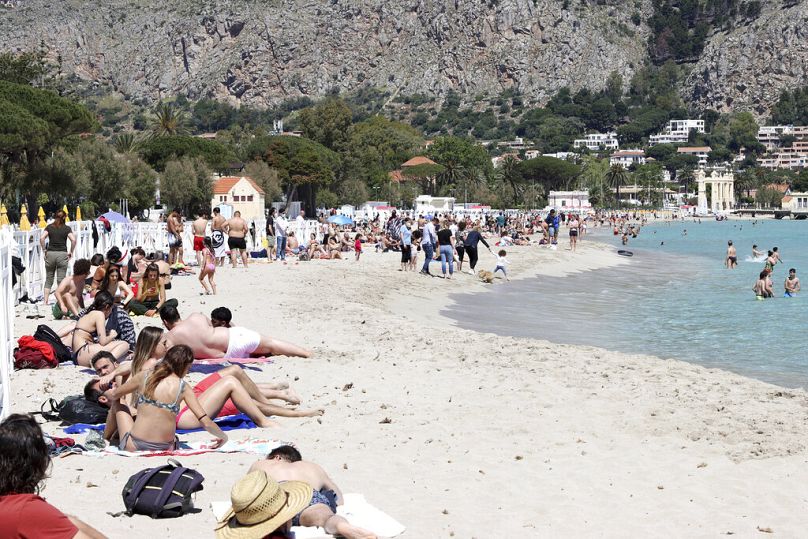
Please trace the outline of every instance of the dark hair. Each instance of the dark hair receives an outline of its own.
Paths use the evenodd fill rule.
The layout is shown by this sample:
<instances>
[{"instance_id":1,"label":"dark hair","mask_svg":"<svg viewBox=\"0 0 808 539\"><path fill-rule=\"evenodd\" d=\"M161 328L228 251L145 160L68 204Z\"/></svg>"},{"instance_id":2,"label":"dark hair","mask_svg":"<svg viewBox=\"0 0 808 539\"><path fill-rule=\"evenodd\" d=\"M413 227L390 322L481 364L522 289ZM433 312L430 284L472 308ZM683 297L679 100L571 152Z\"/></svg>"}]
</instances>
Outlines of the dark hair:
<instances>
[{"instance_id":1,"label":"dark hair","mask_svg":"<svg viewBox=\"0 0 808 539\"><path fill-rule=\"evenodd\" d=\"M203 242L205 247L211 250L213 249L212 240L210 236L205 236Z\"/></svg>"},{"instance_id":2,"label":"dark hair","mask_svg":"<svg viewBox=\"0 0 808 539\"><path fill-rule=\"evenodd\" d=\"M101 396L104 394L93 386L100 381L98 378L92 378L84 387L83 393L85 400L98 404Z\"/></svg>"},{"instance_id":3,"label":"dark hair","mask_svg":"<svg viewBox=\"0 0 808 539\"><path fill-rule=\"evenodd\" d=\"M295 448L289 445L283 445L274 449L268 454L267 458L270 459L279 456L284 459L290 462L298 462L302 460L302 456L299 451Z\"/></svg>"},{"instance_id":4,"label":"dark hair","mask_svg":"<svg viewBox=\"0 0 808 539\"><path fill-rule=\"evenodd\" d=\"M180 320L180 315L176 307L169 305L163 305L159 311L161 319L165 322L174 323Z\"/></svg>"},{"instance_id":5,"label":"dark hair","mask_svg":"<svg viewBox=\"0 0 808 539\"><path fill-rule=\"evenodd\" d=\"M111 264L115 264L119 262L122 258L122 253L117 246L114 246L106 252L106 260Z\"/></svg>"},{"instance_id":6,"label":"dark hair","mask_svg":"<svg viewBox=\"0 0 808 539\"><path fill-rule=\"evenodd\" d=\"M101 253L96 253L90 258L91 265L98 266L104 263L104 257Z\"/></svg>"},{"instance_id":7,"label":"dark hair","mask_svg":"<svg viewBox=\"0 0 808 539\"><path fill-rule=\"evenodd\" d=\"M168 350L162 361L158 362L152 370L143 391L143 395L148 398L154 398L154 391L161 381L173 374L181 378L186 374L194 359L193 353L190 347L183 345L175 345Z\"/></svg>"},{"instance_id":8,"label":"dark hair","mask_svg":"<svg viewBox=\"0 0 808 539\"><path fill-rule=\"evenodd\" d=\"M276 210L274 207L270 207L269 210L269 214L270 216L274 214Z\"/></svg>"},{"instance_id":9,"label":"dark hair","mask_svg":"<svg viewBox=\"0 0 808 539\"><path fill-rule=\"evenodd\" d=\"M457 226L460 231L464 231L467 225L466 221L462 220L464 221L460 221Z\"/></svg>"},{"instance_id":10,"label":"dark hair","mask_svg":"<svg viewBox=\"0 0 808 539\"><path fill-rule=\"evenodd\" d=\"M504 249L500 249L498 253L499 256L506 256L506 251Z\"/></svg>"},{"instance_id":11,"label":"dark hair","mask_svg":"<svg viewBox=\"0 0 808 539\"><path fill-rule=\"evenodd\" d=\"M102 359L107 359L114 363L117 363L117 358L111 353L107 351L102 350L95 354L91 359L91 365L94 370L96 362Z\"/></svg>"},{"instance_id":12,"label":"dark hair","mask_svg":"<svg viewBox=\"0 0 808 539\"><path fill-rule=\"evenodd\" d=\"M220 209L219 207L215 207L214 209L213 207L213 212L214 214L218 214L220 213Z\"/></svg>"},{"instance_id":13,"label":"dark hair","mask_svg":"<svg viewBox=\"0 0 808 539\"><path fill-rule=\"evenodd\" d=\"M96 310L101 311L108 307L112 306L114 303L114 299L112 295L106 290L100 290L96 295L93 304L90 308L90 310Z\"/></svg>"},{"instance_id":14,"label":"dark hair","mask_svg":"<svg viewBox=\"0 0 808 539\"><path fill-rule=\"evenodd\" d=\"M83 258L75 261L73 268L73 275L84 275L89 274L91 264L89 260Z\"/></svg>"},{"instance_id":15,"label":"dark hair","mask_svg":"<svg viewBox=\"0 0 808 539\"><path fill-rule=\"evenodd\" d=\"M112 265L107 270L99 286L99 290L108 292L110 279L111 274L116 273L118 274L118 281L121 282L122 278L120 267Z\"/></svg>"},{"instance_id":16,"label":"dark hair","mask_svg":"<svg viewBox=\"0 0 808 539\"><path fill-rule=\"evenodd\" d=\"M134 255L139 254L145 257L146 254L144 249L142 247L138 246L130 250L130 254L134 256Z\"/></svg>"},{"instance_id":17,"label":"dark hair","mask_svg":"<svg viewBox=\"0 0 808 539\"><path fill-rule=\"evenodd\" d=\"M42 430L31 415L13 414L0 423L0 487L0 496L12 494L31 494L38 493L40 484L46 478L50 460L48 449L44 439Z\"/></svg>"},{"instance_id":18,"label":"dark hair","mask_svg":"<svg viewBox=\"0 0 808 539\"><path fill-rule=\"evenodd\" d=\"M232 320L232 312L228 308L224 307L217 307L211 311L211 319L227 323L228 325Z\"/></svg>"},{"instance_id":19,"label":"dark hair","mask_svg":"<svg viewBox=\"0 0 808 539\"><path fill-rule=\"evenodd\" d=\"M796 269L794 268L790 268L789 271L790 274L792 272L796 273Z\"/></svg>"},{"instance_id":20,"label":"dark hair","mask_svg":"<svg viewBox=\"0 0 808 539\"><path fill-rule=\"evenodd\" d=\"M759 279L765 279L768 274L768 271L764 269L764 270L760 272Z\"/></svg>"}]
</instances>

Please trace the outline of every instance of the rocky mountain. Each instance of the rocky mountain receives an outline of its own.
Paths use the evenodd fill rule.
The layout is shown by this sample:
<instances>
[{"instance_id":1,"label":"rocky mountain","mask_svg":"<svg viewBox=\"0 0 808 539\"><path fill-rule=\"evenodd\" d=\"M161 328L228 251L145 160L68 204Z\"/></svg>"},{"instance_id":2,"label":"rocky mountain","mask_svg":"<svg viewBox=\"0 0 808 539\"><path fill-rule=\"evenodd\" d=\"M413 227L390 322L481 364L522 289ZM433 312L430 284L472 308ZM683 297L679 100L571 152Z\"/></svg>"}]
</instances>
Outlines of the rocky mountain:
<instances>
[{"instance_id":1,"label":"rocky mountain","mask_svg":"<svg viewBox=\"0 0 808 539\"><path fill-rule=\"evenodd\" d=\"M601 89L612 70L622 74L624 82L647 61L649 29L645 23L652 11L651 0L226 0L109 0L102 2L71 0L18 0L14 8L0 10L3 49L16 51L46 49L48 58L69 75L111 86L126 96L153 101L183 93L191 99L206 97L265 106L296 96L317 97L335 89L347 93L369 85L405 95L419 93L442 96L452 89L466 96L493 95L516 87L529 102L543 102L561 87ZM711 36L681 92L699 106L766 111L782 89L808 84L808 47L805 43L808 0L771 0L751 24Z\"/></svg>"}]
</instances>

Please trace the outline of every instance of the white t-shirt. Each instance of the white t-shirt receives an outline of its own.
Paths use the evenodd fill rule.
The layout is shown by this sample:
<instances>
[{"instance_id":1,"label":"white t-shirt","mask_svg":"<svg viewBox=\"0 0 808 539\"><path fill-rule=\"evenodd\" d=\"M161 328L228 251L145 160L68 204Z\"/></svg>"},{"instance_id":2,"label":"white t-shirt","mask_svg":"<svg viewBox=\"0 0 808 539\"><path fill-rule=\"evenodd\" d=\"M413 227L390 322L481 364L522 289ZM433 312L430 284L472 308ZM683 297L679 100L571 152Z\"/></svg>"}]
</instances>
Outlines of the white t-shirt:
<instances>
[{"instance_id":1,"label":"white t-shirt","mask_svg":"<svg viewBox=\"0 0 808 539\"><path fill-rule=\"evenodd\" d=\"M288 222L285 216L279 215L275 219L274 223L275 225L276 236L281 237L287 237L287 232Z\"/></svg>"},{"instance_id":2,"label":"white t-shirt","mask_svg":"<svg viewBox=\"0 0 808 539\"><path fill-rule=\"evenodd\" d=\"M497 266L506 267L509 263L509 262L505 256L501 256L497 255Z\"/></svg>"}]
</instances>

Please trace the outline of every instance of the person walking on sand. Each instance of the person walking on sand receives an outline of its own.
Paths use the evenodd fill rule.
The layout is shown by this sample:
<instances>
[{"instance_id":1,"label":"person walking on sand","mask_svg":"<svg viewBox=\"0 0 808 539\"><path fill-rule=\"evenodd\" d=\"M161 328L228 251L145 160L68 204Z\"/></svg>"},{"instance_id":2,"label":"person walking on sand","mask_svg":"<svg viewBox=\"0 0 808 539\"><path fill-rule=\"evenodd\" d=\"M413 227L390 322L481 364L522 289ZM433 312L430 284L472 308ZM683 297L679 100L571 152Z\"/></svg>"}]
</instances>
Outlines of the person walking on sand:
<instances>
[{"instance_id":1,"label":"person walking on sand","mask_svg":"<svg viewBox=\"0 0 808 539\"><path fill-rule=\"evenodd\" d=\"M212 232L211 237L215 257L217 265L221 267L224 265L227 252L225 228L226 220L221 214L221 210L217 207L213 209L213 217L211 225Z\"/></svg>"},{"instance_id":2,"label":"person walking on sand","mask_svg":"<svg viewBox=\"0 0 808 539\"><path fill-rule=\"evenodd\" d=\"M176 209L169 214L167 221L167 242L169 249L168 263L172 267L183 262L182 236L183 228L182 218L178 210Z\"/></svg>"},{"instance_id":3,"label":"person walking on sand","mask_svg":"<svg viewBox=\"0 0 808 539\"><path fill-rule=\"evenodd\" d=\"M55 212L54 221L45 228L40 237L39 243L44 254L46 275L44 289L44 296L43 301L44 305L48 305L48 301L51 290L54 285L58 286L66 277L69 261L77 244L71 228L65 222L67 215L62 209ZM68 251L68 240L71 244ZM48 242L46 248L46 238Z\"/></svg>"},{"instance_id":4,"label":"person walking on sand","mask_svg":"<svg viewBox=\"0 0 808 539\"><path fill-rule=\"evenodd\" d=\"M422 269L420 273L424 275L432 275L429 270L429 265L433 258L435 250L435 246L438 240L437 236L436 227L438 221L438 217L433 217L430 221L426 222L423 229L421 241L421 246L425 254L425 258Z\"/></svg>"},{"instance_id":5,"label":"person walking on sand","mask_svg":"<svg viewBox=\"0 0 808 539\"><path fill-rule=\"evenodd\" d=\"M361 234L357 233L354 240L355 261L359 262L358 261L362 253Z\"/></svg>"},{"instance_id":6,"label":"person walking on sand","mask_svg":"<svg viewBox=\"0 0 808 539\"><path fill-rule=\"evenodd\" d=\"M275 219L274 224L277 246L276 260L286 261L286 256L287 232L287 228L289 225L286 215L286 207L281 207L276 218Z\"/></svg>"},{"instance_id":7,"label":"person walking on sand","mask_svg":"<svg viewBox=\"0 0 808 539\"><path fill-rule=\"evenodd\" d=\"M498 251L498 253L495 268L493 272L495 275L497 271L501 271L505 277L506 281L509 281L509 277L507 275L507 265L509 265L509 262L506 257L507 254L505 250Z\"/></svg>"},{"instance_id":8,"label":"person walking on sand","mask_svg":"<svg viewBox=\"0 0 808 539\"><path fill-rule=\"evenodd\" d=\"M266 223L267 254L268 261L271 262L274 260L277 253L276 247L275 220L275 207L269 208Z\"/></svg>"},{"instance_id":9,"label":"person walking on sand","mask_svg":"<svg viewBox=\"0 0 808 539\"><path fill-rule=\"evenodd\" d=\"M202 256L202 261L200 267L199 280L203 288L206 295L217 294L216 285L214 279L216 268L215 258L212 249L212 241L210 237L205 237L203 240L203 250L200 252ZM207 278L207 283L205 282L205 278Z\"/></svg>"},{"instance_id":10,"label":"person walking on sand","mask_svg":"<svg viewBox=\"0 0 808 539\"><path fill-rule=\"evenodd\" d=\"M405 271L408 269L409 263L412 257L412 233L410 229L411 219L407 216L403 221L399 229L399 234L401 245L401 266L400 271Z\"/></svg>"},{"instance_id":11,"label":"person walking on sand","mask_svg":"<svg viewBox=\"0 0 808 539\"><path fill-rule=\"evenodd\" d=\"M451 279L454 272L454 251L455 237L451 230L447 225L445 220L443 225L437 233L442 274L444 279ZM448 265L448 276L447 273L447 263Z\"/></svg>"},{"instance_id":12,"label":"person walking on sand","mask_svg":"<svg viewBox=\"0 0 808 539\"><path fill-rule=\"evenodd\" d=\"M731 240L729 240L726 255L725 262L725 266L729 269L733 269L737 267L737 254L736 249Z\"/></svg>"},{"instance_id":13,"label":"person walking on sand","mask_svg":"<svg viewBox=\"0 0 808 539\"><path fill-rule=\"evenodd\" d=\"M799 279L796 275L796 268L790 268L788 276L785 280L784 285L785 290L784 297L795 297L801 288Z\"/></svg>"},{"instance_id":14,"label":"person walking on sand","mask_svg":"<svg viewBox=\"0 0 808 539\"><path fill-rule=\"evenodd\" d=\"M573 214L569 218L568 222L570 243L570 248L573 253L576 251L578 236L579 235L580 223L577 216Z\"/></svg>"},{"instance_id":15,"label":"person walking on sand","mask_svg":"<svg viewBox=\"0 0 808 539\"><path fill-rule=\"evenodd\" d=\"M196 255L197 266L201 268L203 264L203 257L202 252L205 247L204 242L206 235L208 221L206 213L202 210L200 210L192 224L193 238L193 249Z\"/></svg>"},{"instance_id":16,"label":"person walking on sand","mask_svg":"<svg viewBox=\"0 0 808 539\"><path fill-rule=\"evenodd\" d=\"M238 259L240 254L244 269L248 267L248 257L246 241L246 236L248 229L246 222L241 217L240 211L235 211L232 218L225 222L225 229L228 235L228 246L230 250L230 256L233 269L238 267Z\"/></svg>"}]
</instances>

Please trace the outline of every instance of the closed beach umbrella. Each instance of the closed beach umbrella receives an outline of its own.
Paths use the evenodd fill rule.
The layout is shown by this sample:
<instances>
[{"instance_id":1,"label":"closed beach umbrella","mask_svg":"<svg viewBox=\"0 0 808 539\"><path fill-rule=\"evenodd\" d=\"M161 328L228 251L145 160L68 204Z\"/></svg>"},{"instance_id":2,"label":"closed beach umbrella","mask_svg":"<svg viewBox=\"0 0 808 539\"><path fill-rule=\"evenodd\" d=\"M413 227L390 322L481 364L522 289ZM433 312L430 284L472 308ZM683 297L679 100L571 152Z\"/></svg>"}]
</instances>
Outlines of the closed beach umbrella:
<instances>
[{"instance_id":1,"label":"closed beach umbrella","mask_svg":"<svg viewBox=\"0 0 808 539\"><path fill-rule=\"evenodd\" d=\"M70 221L68 211L66 204L63 207L63 211L65 214L65 223L69 223Z\"/></svg>"},{"instance_id":2,"label":"closed beach umbrella","mask_svg":"<svg viewBox=\"0 0 808 539\"><path fill-rule=\"evenodd\" d=\"M329 222L341 226L346 225L353 224L353 220L347 216L338 214L330 217L326 220Z\"/></svg>"},{"instance_id":3,"label":"closed beach umbrella","mask_svg":"<svg viewBox=\"0 0 808 539\"><path fill-rule=\"evenodd\" d=\"M75 215L76 221L81 221L82 219L81 211L80 206L77 206Z\"/></svg>"},{"instance_id":4,"label":"closed beach umbrella","mask_svg":"<svg viewBox=\"0 0 808 539\"><path fill-rule=\"evenodd\" d=\"M47 224L45 218L46 215L44 210L41 205L38 212L38 228L42 229L46 228Z\"/></svg>"},{"instance_id":5,"label":"closed beach umbrella","mask_svg":"<svg viewBox=\"0 0 808 539\"><path fill-rule=\"evenodd\" d=\"M10 224L7 214L7 209L5 205L6 204L0 204L0 226L9 226Z\"/></svg>"},{"instance_id":6,"label":"closed beach umbrella","mask_svg":"<svg viewBox=\"0 0 808 539\"><path fill-rule=\"evenodd\" d=\"M20 214L19 229L23 231L29 231L31 228L31 224L28 218L27 212L27 208L24 203L21 207Z\"/></svg>"}]
</instances>

